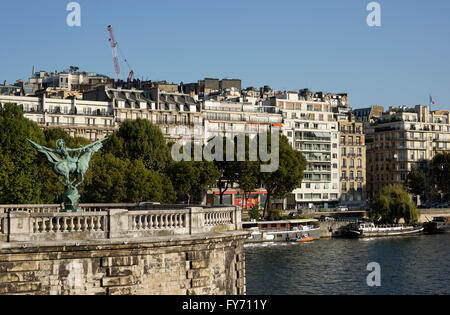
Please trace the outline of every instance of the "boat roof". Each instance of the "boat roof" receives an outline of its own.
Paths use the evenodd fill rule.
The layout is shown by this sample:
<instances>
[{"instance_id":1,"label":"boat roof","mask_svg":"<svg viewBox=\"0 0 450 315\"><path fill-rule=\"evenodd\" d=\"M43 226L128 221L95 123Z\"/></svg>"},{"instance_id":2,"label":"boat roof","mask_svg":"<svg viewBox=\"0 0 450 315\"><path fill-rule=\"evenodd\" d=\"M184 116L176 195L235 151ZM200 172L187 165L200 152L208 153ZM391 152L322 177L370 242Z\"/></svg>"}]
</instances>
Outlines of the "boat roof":
<instances>
[{"instance_id":1,"label":"boat roof","mask_svg":"<svg viewBox=\"0 0 450 315\"><path fill-rule=\"evenodd\" d=\"M295 219L293 220L272 221L266 221L250 222L252 221L247 222L243 222L243 224L287 224L285 223L293 224L297 224L315 222L320 222L316 219Z\"/></svg>"}]
</instances>

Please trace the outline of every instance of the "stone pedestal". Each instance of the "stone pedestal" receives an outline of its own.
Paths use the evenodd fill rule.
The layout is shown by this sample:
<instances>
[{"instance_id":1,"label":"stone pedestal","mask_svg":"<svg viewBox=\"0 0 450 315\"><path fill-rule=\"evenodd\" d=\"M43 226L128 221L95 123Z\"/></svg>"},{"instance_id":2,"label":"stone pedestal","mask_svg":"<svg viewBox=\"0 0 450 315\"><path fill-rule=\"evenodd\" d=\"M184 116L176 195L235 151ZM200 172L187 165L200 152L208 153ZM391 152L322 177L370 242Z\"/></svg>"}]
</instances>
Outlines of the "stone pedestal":
<instances>
[{"instance_id":1,"label":"stone pedestal","mask_svg":"<svg viewBox=\"0 0 450 315\"><path fill-rule=\"evenodd\" d=\"M61 212L83 212L83 211L79 206L79 201L81 196L76 188L72 188L74 189L69 189L64 192L63 197L64 209L61 209Z\"/></svg>"}]
</instances>

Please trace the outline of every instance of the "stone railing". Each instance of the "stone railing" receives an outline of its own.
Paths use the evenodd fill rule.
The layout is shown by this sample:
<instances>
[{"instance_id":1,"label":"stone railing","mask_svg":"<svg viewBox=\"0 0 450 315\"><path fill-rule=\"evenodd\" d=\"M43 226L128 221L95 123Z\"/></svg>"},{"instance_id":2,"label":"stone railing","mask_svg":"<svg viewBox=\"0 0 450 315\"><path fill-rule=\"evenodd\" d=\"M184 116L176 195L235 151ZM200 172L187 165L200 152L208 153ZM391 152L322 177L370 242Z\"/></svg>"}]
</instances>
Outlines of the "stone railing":
<instances>
[{"instance_id":1,"label":"stone railing","mask_svg":"<svg viewBox=\"0 0 450 315\"><path fill-rule=\"evenodd\" d=\"M0 213L0 242L25 242L71 240L84 240L145 238L159 236L188 235L238 230L242 228L240 207L172 207L166 206L167 209L143 210L109 209L105 211L96 211L79 213L39 212L31 212L31 210L23 210L19 211L10 209L7 213Z\"/></svg>"},{"instance_id":2,"label":"stone railing","mask_svg":"<svg viewBox=\"0 0 450 315\"><path fill-rule=\"evenodd\" d=\"M57 212L62 209L62 205L58 204L54 204L40 205L36 204L30 205L25 205L0 205L0 213L7 213L11 211L23 212L36 213L50 213ZM126 209L130 210L139 207L140 204L134 203L125 203L121 204L80 204L80 208L87 212L93 212L104 211L112 209Z\"/></svg>"}]
</instances>

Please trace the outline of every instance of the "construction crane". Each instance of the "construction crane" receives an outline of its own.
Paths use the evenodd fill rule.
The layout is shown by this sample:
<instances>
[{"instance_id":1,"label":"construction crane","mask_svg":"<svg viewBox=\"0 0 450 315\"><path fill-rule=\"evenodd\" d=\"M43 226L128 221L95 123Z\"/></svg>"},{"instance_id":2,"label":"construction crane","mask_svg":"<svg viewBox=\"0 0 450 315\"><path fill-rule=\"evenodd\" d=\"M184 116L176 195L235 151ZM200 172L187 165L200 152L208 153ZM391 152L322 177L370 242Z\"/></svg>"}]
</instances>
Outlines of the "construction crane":
<instances>
[{"instance_id":1,"label":"construction crane","mask_svg":"<svg viewBox=\"0 0 450 315\"><path fill-rule=\"evenodd\" d=\"M117 49L118 47L120 51L120 48L115 40L111 25L110 25L106 28L109 32L110 36L109 40L112 48L113 53L113 57L116 75L117 75L117 79L120 80L120 70L118 58L117 53ZM130 71L127 81L131 81L134 75L134 71L133 71L128 63L127 59L125 58L124 60L130 70Z\"/></svg>"}]
</instances>

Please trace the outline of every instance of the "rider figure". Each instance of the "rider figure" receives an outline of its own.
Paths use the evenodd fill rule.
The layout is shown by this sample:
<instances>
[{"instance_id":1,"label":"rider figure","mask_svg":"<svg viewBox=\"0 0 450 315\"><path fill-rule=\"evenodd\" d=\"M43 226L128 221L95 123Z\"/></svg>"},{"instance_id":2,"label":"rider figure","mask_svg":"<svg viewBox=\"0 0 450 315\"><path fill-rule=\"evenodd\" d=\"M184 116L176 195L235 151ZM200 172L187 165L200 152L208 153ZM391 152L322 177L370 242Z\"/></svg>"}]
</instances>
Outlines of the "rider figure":
<instances>
[{"instance_id":1,"label":"rider figure","mask_svg":"<svg viewBox=\"0 0 450 315\"><path fill-rule=\"evenodd\" d=\"M68 152L79 152L83 150L84 149L68 149L66 148L64 140L61 139L57 141L57 147L55 151L69 161L69 162L76 163L78 162L78 158L71 157Z\"/></svg>"}]
</instances>

